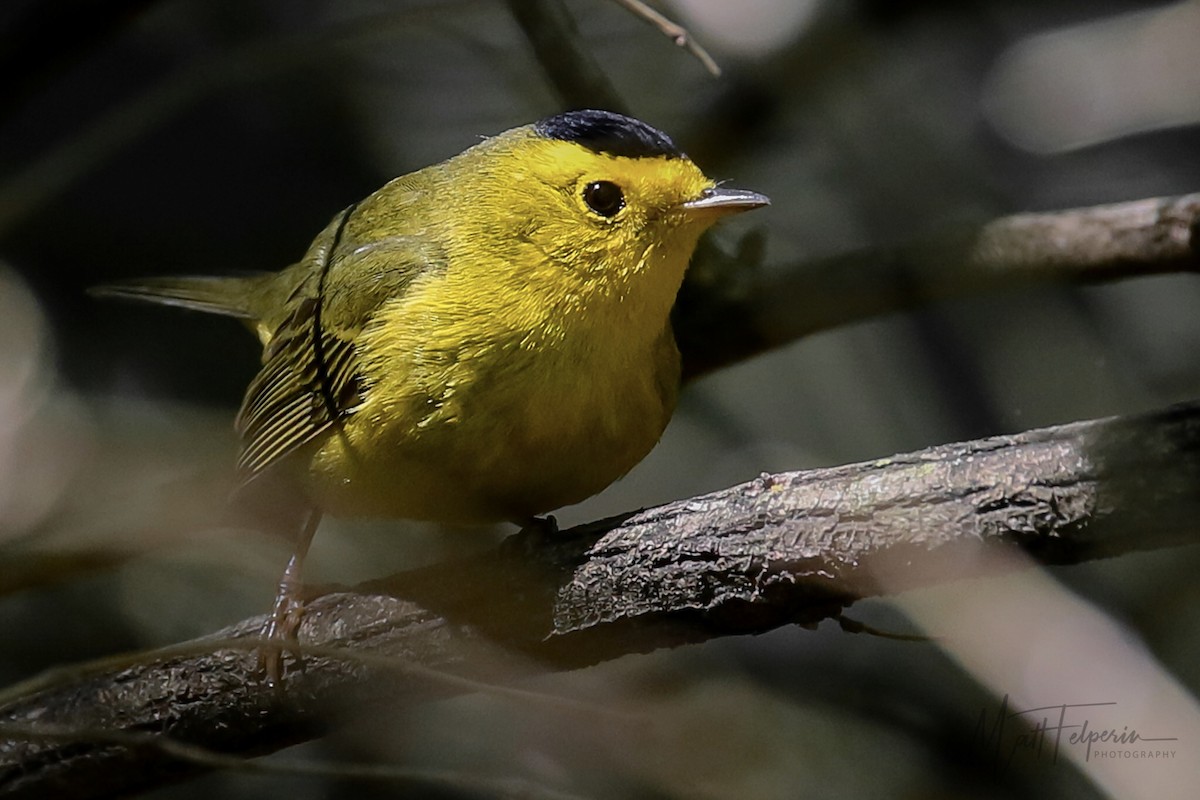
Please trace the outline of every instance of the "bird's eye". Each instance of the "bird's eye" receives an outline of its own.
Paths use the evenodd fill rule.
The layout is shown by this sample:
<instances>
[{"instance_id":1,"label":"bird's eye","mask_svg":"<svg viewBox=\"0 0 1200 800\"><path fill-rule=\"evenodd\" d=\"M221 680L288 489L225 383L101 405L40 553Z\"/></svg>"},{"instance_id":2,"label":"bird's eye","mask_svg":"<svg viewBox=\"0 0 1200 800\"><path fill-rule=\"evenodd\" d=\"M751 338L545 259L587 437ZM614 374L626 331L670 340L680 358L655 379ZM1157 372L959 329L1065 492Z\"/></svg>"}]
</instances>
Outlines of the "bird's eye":
<instances>
[{"instance_id":1,"label":"bird's eye","mask_svg":"<svg viewBox=\"0 0 1200 800\"><path fill-rule=\"evenodd\" d=\"M618 213L624 206L625 202L622 190L617 184L609 181L594 181L586 185L583 190L583 199L591 210L604 217L611 217Z\"/></svg>"}]
</instances>

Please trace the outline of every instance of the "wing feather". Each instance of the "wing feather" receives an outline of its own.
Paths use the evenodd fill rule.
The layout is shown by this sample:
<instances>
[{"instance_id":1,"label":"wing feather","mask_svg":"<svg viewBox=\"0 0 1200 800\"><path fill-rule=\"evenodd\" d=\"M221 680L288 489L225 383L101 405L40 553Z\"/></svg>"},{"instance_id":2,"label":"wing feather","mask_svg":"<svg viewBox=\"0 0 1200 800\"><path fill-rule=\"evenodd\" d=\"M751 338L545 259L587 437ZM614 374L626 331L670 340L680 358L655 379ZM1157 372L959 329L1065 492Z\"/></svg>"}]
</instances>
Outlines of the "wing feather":
<instances>
[{"instance_id":1,"label":"wing feather","mask_svg":"<svg viewBox=\"0 0 1200 800\"><path fill-rule=\"evenodd\" d=\"M342 214L316 239L305 260L288 270L287 291L280 297L283 306L264 349L263 366L248 388L235 424L243 442L237 470L245 483L331 429L362 403L362 391L355 340L382 303L403 293L416 275L441 263L430 255L430 248L412 237L390 236L367 245L355 240L353 207Z\"/></svg>"}]
</instances>

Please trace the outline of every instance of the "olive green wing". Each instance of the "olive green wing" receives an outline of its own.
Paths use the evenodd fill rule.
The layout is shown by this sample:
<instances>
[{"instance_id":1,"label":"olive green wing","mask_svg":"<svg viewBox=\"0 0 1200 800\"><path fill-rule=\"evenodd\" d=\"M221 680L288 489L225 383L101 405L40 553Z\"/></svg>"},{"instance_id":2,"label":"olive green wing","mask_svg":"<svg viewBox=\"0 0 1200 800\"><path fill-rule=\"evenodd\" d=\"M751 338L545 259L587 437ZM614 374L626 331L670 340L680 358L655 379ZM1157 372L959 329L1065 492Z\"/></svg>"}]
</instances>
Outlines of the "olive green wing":
<instances>
[{"instance_id":1,"label":"olive green wing","mask_svg":"<svg viewBox=\"0 0 1200 800\"><path fill-rule=\"evenodd\" d=\"M317 330L316 297L308 297L298 304L264 350L264 365L249 386L235 424L243 443L237 466L242 481L247 481L330 428L335 422L357 405L357 380L353 336Z\"/></svg>"},{"instance_id":2,"label":"olive green wing","mask_svg":"<svg viewBox=\"0 0 1200 800\"><path fill-rule=\"evenodd\" d=\"M271 304L280 309L264 318L270 332L264 347L263 367L249 386L235 424L243 443L237 469L245 483L338 424L362 402L364 389L359 374L356 341L381 304L404 293L417 275L440 266L441 260L431 247L409 236L395 236L363 243L344 235L352 209L342 214L315 242L303 261L279 274Z\"/></svg>"}]
</instances>

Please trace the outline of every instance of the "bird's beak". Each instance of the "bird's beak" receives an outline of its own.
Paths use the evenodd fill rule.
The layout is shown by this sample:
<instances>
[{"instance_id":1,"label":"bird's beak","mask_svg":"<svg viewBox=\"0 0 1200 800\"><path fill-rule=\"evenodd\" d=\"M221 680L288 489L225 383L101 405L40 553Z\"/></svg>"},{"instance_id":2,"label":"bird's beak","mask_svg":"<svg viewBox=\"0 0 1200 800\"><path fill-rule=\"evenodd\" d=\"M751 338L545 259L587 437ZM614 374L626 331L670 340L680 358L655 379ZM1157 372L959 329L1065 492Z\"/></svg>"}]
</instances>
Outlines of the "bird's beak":
<instances>
[{"instance_id":1,"label":"bird's beak","mask_svg":"<svg viewBox=\"0 0 1200 800\"><path fill-rule=\"evenodd\" d=\"M750 191L713 187L704 191L700 197L683 203L682 208L689 211L706 212L713 212L721 215L746 211L765 206L770 204L770 200L764 195Z\"/></svg>"}]
</instances>

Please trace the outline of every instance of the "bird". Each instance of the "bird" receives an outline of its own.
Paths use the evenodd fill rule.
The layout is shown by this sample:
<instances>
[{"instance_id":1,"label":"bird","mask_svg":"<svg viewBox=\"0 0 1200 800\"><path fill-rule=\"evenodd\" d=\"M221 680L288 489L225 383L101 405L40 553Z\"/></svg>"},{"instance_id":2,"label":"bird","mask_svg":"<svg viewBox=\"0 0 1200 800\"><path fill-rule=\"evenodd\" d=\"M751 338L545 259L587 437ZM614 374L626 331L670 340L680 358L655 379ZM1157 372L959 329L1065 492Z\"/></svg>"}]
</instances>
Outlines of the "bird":
<instances>
[{"instance_id":1,"label":"bird","mask_svg":"<svg viewBox=\"0 0 1200 800\"><path fill-rule=\"evenodd\" d=\"M680 359L669 316L699 236L720 218L769 204L766 195L727 187L708 178L665 133L637 119L610 111L587 109L560 113L485 139L447 160L396 178L335 215L298 262L280 271L238 276L154 277L95 286L94 293L238 317L256 334L262 346L262 366L247 389L235 422L241 445L236 472L246 490L269 478L284 485L304 517L265 632L268 639L288 638L296 631L303 560L322 516L390 517L460 524L533 523L542 515L587 499L624 475L656 445L673 413L680 386Z\"/></svg>"}]
</instances>

